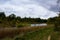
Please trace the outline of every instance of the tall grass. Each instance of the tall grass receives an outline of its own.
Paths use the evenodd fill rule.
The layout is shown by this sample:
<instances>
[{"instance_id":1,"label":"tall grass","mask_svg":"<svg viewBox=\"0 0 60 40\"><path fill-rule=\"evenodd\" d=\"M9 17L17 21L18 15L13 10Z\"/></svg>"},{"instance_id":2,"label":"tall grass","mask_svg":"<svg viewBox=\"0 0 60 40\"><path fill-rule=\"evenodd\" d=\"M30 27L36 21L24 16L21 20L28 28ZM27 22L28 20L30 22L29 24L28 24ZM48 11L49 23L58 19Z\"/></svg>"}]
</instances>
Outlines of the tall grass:
<instances>
[{"instance_id":1,"label":"tall grass","mask_svg":"<svg viewBox=\"0 0 60 40\"><path fill-rule=\"evenodd\" d=\"M51 36L51 40L60 40L60 32L53 32Z\"/></svg>"},{"instance_id":2,"label":"tall grass","mask_svg":"<svg viewBox=\"0 0 60 40\"><path fill-rule=\"evenodd\" d=\"M48 36L51 35L52 31L53 33L53 28L51 27L43 27L39 29L38 28L34 29L33 28L33 32L32 30L21 35L18 35L16 38L15 36L15 40L48 40ZM37 29L37 30L36 31L36 29Z\"/></svg>"},{"instance_id":3,"label":"tall grass","mask_svg":"<svg viewBox=\"0 0 60 40\"><path fill-rule=\"evenodd\" d=\"M40 26L42 27L29 27L17 28L7 29L9 28L0 30L0 39L5 40L47 40L49 35L52 33L53 28L52 27L48 27L44 26L46 27Z\"/></svg>"},{"instance_id":4,"label":"tall grass","mask_svg":"<svg viewBox=\"0 0 60 40\"><path fill-rule=\"evenodd\" d=\"M44 29L40 29L32 32L25 33L25 34L21 36L20 35L14 39L17 40L48 40L48 36L52 33L53 28L42 28Z\"/></svg>"}]
</instances>

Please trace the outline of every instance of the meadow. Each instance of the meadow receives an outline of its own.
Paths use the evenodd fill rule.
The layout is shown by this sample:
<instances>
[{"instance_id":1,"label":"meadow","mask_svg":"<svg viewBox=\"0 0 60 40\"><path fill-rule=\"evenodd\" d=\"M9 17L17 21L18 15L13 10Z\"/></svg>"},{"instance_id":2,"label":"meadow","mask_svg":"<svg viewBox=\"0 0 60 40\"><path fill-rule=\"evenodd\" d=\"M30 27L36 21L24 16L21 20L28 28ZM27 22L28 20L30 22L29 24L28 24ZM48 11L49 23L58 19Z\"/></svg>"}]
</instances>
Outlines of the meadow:
<instances>
[{"instance_id":1,"label":"meadow","mask_svg":"<svg viewBox=\"0 0 60 40\"><path fill-rule=\"evenodd\" d=\"M48 40L48 36L52 34L53 30L53 27L41 26L42 27L39 26L37 27L25 27L21 28L23 27L19 28L5 28L1 30L0 31L0 40Z\"/></svg>"}]
</instances>

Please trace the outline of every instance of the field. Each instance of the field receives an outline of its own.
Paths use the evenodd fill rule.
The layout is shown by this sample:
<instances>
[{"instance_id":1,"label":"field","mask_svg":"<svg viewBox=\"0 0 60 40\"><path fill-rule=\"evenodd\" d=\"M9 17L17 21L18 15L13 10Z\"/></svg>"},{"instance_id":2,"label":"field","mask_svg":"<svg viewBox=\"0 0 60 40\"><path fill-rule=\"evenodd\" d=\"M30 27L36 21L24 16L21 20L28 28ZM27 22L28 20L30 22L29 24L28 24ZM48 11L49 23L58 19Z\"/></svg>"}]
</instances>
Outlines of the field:
<instances>
[{"instance_id":1,"label":"field","mask_svg":"<svg viewBox=\"0 0 60 40\"><path fill-rule=\"evenodd\" d=\"M51 26L44 26L38 27L40 26L36 27L25 27L21 28L23 27L19 28L6 28L2 29L1 27L0 32L0 40L49 40L52 39L50 40L55 40L59 39L59 37L60 33L56 32L54 32L54 28ZM50 35L50 39L49 38Z\"/></svg>"},{"instance_id":2,"label":"field","mask_svg":"<svg viewBox=\"0 0 60 40\"><path fill-rule=\"evenodd\" d=\"M0 32L0 40L48 40L48 36L52 33L53 28L52 27L48 27L44 26L46 27L40 26L42 27L29 27L17 28L6 28L2 29L1 27Z\"/></svg>"}]
</instances>

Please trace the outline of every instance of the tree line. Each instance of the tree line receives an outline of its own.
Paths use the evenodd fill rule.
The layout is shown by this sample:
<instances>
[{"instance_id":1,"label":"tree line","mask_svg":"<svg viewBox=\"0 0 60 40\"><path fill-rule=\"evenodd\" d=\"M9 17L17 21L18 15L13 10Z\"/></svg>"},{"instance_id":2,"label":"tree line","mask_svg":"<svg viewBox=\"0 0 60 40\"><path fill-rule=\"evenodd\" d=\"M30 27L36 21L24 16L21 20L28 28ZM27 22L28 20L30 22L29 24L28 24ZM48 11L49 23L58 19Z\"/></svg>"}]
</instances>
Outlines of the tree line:
<instances>
[{"instance_id":1,"label":"tree line","mask_svg":"<svg viewBox=\"0 0 60 40\"><path fill-rule=\"evenodd\" d=\"M0 27L15 27L19 24L24 23L30 24L39 23L46 23L48 21L46 19L36 18L30 18L32 17L27 18L27 17L22 18L19 16L14 15L16 14L12 14L8 16L6 16L4 12L0 12Z\"/></svg>"}]
</instances>

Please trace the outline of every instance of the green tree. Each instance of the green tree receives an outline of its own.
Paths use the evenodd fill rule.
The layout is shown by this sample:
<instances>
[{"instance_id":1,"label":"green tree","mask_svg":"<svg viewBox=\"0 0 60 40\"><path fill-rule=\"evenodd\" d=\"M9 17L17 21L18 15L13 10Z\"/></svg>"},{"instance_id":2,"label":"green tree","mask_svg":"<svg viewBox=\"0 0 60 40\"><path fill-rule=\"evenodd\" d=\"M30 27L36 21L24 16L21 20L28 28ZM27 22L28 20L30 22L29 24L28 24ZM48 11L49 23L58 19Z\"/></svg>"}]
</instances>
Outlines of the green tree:
<instances>
[{"instance_id":1,"label":"green tree","mask_svg":"<svg viewBox=\"0 0 60 40\"><path fill-rule=\"evenodd\" d=\"M55 26L55 30L57 31L60 31L60 13L59 11L58 16L56 19L55 24L54 22Z\"/></svg>"},{"instance_id":2,"label":"green tree","mask_svg":"<svg viewBox=\"0 0 60 40\"><path fill-rule=\"evenodd\" d=\"M52 18L49 18L47 22L47 24L54 24L54 23L56 19L56 17Z\"/></svg>"},{"instance_id":3,"label":"green tree","mask_svg":"<svg viewBox=\"0 0 60 40\"><path fill-rule=\"evenodd\" d=\"M12 14L8 16L7 19L9 23L10 26L12 27L16 27L16 15L14 14Z\"/></svg>"},{"instance_id":4,"label":"green tree","mask_svg":"<svg viewBox=\"0 0 60 40\"><path fill-rule=\"evenodd\" d=\"M6 16L4 12L0 12L0 19L4 19Z\"/></svg>"},{"instance_id":5,"label":"green tree","mask_svg":"<svg viewBox=\"0 0 60 40\"><path fill-rule=\"evenodd\" d=\"M12 14L7 17L11 20L14 20L16 17L16 15L14 14Z\"/></svg>"}]
</instances>

